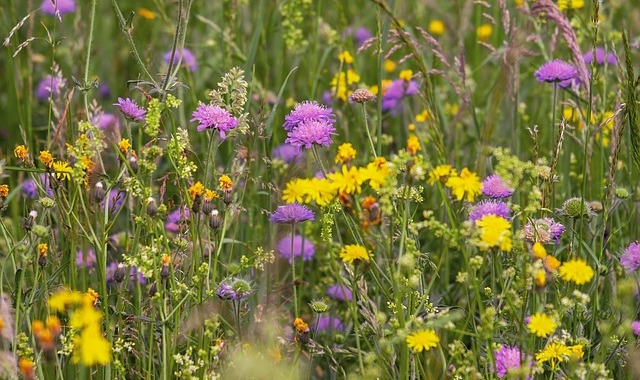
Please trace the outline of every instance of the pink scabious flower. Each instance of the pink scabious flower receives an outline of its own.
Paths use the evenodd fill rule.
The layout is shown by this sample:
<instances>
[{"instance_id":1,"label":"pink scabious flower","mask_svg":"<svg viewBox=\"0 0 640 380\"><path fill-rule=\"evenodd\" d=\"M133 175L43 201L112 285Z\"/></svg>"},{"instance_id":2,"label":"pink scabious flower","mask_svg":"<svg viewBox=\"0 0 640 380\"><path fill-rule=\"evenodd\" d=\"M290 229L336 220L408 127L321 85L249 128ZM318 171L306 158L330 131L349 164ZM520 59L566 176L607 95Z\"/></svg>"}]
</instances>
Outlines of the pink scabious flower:
<instances>
[{"instance_id":1,"label":"pink scabious flower","mask_svg":"<svg viewBox=\"0 0 640 380\"><path fill-rule=\"evenodd\" d=\"M177 49L174 56L174 64L176 64L182 55L182 64L186 66L192 72L196 71L198 67L195 56L193 54L189 49L185 48L181 51ZM168 64L171 60L172 55L173 51L169 49L163 56L163 60Z\"/></svg>"},{"instance_id":2,"label":"pink scabious flower","mask_svg":"<svg viewBox=\"0 0 640 380\"><path fill-rule=\"evenodd\" d=\"M510 214L511 210L507 204L503 202L494 200L485 200L475 205L473 209L469 213L469 220L475 223L477 221L488 215L493 215L501 217L508 220L510 219Z\"/></svg>"},{"instance_id":3,"label":"pink scabious flower","mask_svg":"<svg viewBox=\"0 0 640 380\"><path fill-rule=\"evenodd\" d=\"M482 183L482 193L487 196L493 198L505 198L510 196L513 194L514 190L507 186L499 175L494 174L486 178Z\"/></svg>"},{"instance_id":4,"label":"pink scabious flower","mask_svg":"<svg viewBox=\"0 0 640 380\"><path fill-rule=\"evenodd\" d=\"M60 15L75 12L76 7L75 0L43 0L40 8L43 13L50 15L56 15L57 12Z\"/></svg>"},{"instance_id":5,"label":"pink scabious flower","mask_svg":"<svg viewBox=\"0 0 640 380\"><path fill-rule=\"evenodd\" d=\"M299 149L289 144L281 144L280 146L273 148L272 153L272 157L275 159L279 159L283 161L288 164L295 163L303 161L304 156L299 154Z\"/></svg>"},{"instance_id":6,"label":"pink scabious flower","mask_svg":"<svg viewBox=\"0 0 640 380\"><path fill-rule=\"evenodd\" d=\"M100 130L110 130L115 131L120 129L120 122L119 118L115 115L111 113L100 113L95 115L92 119L92 124L96 125Z\"/></svg>"},{"instance_id":7,"label":"pink scabious flower","mask_svg":"<svg viewBox=\"0 0 640 380\"><path fill-rule=\"evenodd\" d=\"M496 365L496 373L497 377L501 379L506 376L509 371L513 369L518 370L522 365L522 356L520 351L518 347L502 346L500 349L494 352L495 359Z\"/></svg>"},{"instance_id":8,"label":"pink scabious flower","mask_svg":"<svg viewBox=\"0 0 640 380\"><path fill-rule=\"evenodd\" d=\"M632 242L625 250L624 254L621 256L620 261L623 266L628 274L634 272L640 268L640 244L637 242Z\"/></svg>"},{"instance_id":9,"label":"pink scabious flower","mask_svg":"<svg viewBox=\"0 0 640 380\"><path fill-rule=\"evenodd\" d=\"M192 114L193 118L189 121L193 122L196 121L200 124L196 127L198 131L202 131L206 129L215 129L219 131L222 140L226 139L226 132L234 128L238 125L238 120L229 112L220 106L203 104L201 103Z\"/></svg>"},{"instance_id":10,"label":"pink scabious flower","mask_svg":"<svg viewBox=\"0 0 640 380\"><path fill-rule=\"evenodd\" d=\"M302 123L311 121L322 122L332 125L335 121L335 116L333 113L331 108L321 105L314 101L305 101L301 103L298 103L294 109L285 117L285 122L283 123L283 127L288 133L299 127Z\"/></svg>"},{"instance_id":11,"label":"pink scabious flower","mask_svg":"<svg viewBox=\"0 0 640 380\"><path fill-rule=\"evenodd\" d=\"M291 203L281 206L279 206L275 212L274 211L269 220L273 223L282 224L289 224L298 223L306 221L314 221L314 213L309 209L307 207L297 203Z\"/></svg>"},{"instance_id":12,"label":"pink scabious flower","mask_svg":"<svg viewBox=\"0 0 640 380\"><path fill-rule=\"evenodd\" d=\"M640 334L640 321L633 321L631 325L634 335L639 336Z\"/></svg>"},{"instance_id":13,"label":"pink scabious flower","mask_svg":"<svg viewBox=\"0 0 640 380\"><path fill-rule=\"evenodd\" d=\"M617 65L618 61L614 53L612 52L607 53L603 47L596 47L595 52L595 61L597 65L602 66L606 63L613 66ZM594 56L593 51L590 49L583 54L584 63L590 64L594 61Z\"/></svg>"},{"instance_id":14,"label":"pink scabious flower","mask_svg":"<svg viewBox=\"0 0 640 380\"><path fill-rule=\"evenodd\" d=\"M118 97L118 102L113 104L118 107L125 117L133 121L139 122L143 122L146 117L146 110L140 107L133 101L129 98L124 98Z\"/></svg>"},{"instance_id":15,"label":"pink scabious flower","mask_svg":"<svg viewBox=\"0 0 640 380\"><path fill-rule=\"evenodd\" d=\"M310 240L306 239L299 235L295 235L293 238L293 258L301 258L305 261L310 261L313 257L315 253L315 246ZM280 240L277 246L278 251L281 257L292 263L292 241L291 234L288 234Z\"/></svg>"},{"instance_id":16,"label":"pink scabious flower","mask_svg":"<svg viewBox=\"0 0 640 380\"><path fill-rule=\"evenodd\" d=\"M285 143L289 144L299 150L302 148L311 149L313 145L316 145L328 147L333 143L332 135L335 135L335 127L330 123L323 121L305 121L296 128L290 131L286 140Z\"/></svg>"},{"instance_id":17,"label":"pink scabious flower","mask_svg":"<svg viewBox=\"0 0 640 380\"><path fill-rule=\"evenodd\" d=\"M341 286L341 285L337 283L327 288L327 295L332 298L339 301L352 301L352 293L349 288L345 286Z\"/></svg>"},{"instance_id":18,"label":"pink scabious flower","mask_svg":"<svg viewBox=\"0 0 640 380\"><path fill-rule=\"evenodd\" d=\"M577 71L574 66L561 60L553 60L542 65L534 74L537 80L541 82L555 83L568 81L576 77L577 77Z\"/></svg>"},{"instance_id":19,"label":"pink scabious flower","mask_svg":"<svg viewBox=\"0 0 640 380\"><path fill-rule=\"evenodd\" d=\"M345 326L343 322L338 317L334 316L323 316L319 318L315 327L315 330L319 332L324 331L342 332L345 330Z\"/></svg>"},{"instance_id":20,"label":"pink scabious flower","mask_svg":"<svg viewBox=\"0 0 640 380\"><path fill-rule=\"evenodd\" d=\"M41 101L47 101L51 95L54 97L59 94L61 90L66 84L65 80L60 77L54 77L50 75L47 75L39 82L35 92L37 99Z\"/></svg>"}]
</instances>

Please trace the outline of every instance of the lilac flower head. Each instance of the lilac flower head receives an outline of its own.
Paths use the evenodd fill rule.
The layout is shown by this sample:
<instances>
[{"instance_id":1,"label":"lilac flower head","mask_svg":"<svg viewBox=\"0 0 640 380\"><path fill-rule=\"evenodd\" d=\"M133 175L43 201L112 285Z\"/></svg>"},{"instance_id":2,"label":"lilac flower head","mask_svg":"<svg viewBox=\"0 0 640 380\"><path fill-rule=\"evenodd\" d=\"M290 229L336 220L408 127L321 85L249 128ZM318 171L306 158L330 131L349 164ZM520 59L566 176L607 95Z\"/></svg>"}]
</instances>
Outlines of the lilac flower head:
<instances>
[{"instance_id":1,"label":"lilac flower head","mask_svg":"<svg viewBox=\"0 0 640 380\"><path fill-rule=\"evenodd\" d=\"M126 193L117 189L111 189L108 195L108 200L109 214L113 214L118 212L122 206L126 197ZM105 208L106 202L107 197L101 201L100 204L103 209Z\"/></svg>"},{"instance_id":2,"label":"lilac flower head","mask_svg":"<svg viewBox=\"0 0 640 380\"><path fill-rule=\"evenodd\" d=\"M331 331L342 332L345 330L345 326L343 322L338 317L332 316L321 316L318 320L316 327L316 331Z\"/></svg>"},{"instance_id":3,"label":"lilac flower head","mask_svg":"<svg viewBox=\"0 0 640 380\"><path fill-rule=\"evenodd\" d=\"M323 121L305 121L299 125L296 129L289 131L288 136L285 142L293 146L297 149L303 148L310 149L315 145L327 147L333 144L332 135L335 135L335 127L330 123Z\"/></svg>"},{"instance_id":4,"label":"lilac flower head","mask_svg":"<svg viewBox=\"0 0 640 380\"><path fill-rule=\"evenodd\" d=\"M63 87L67 84L64 79L58 76L54 77L50 75L47 75L39 82L35 93L37 98L41 101L47 101L50 95L54 97L58 95Z\"/></svg>"},{"instance_id":5,"label":"lilac flower head","mask_svg":"<svg viewBox=\"0 0 640 380\"><path fill-rule=\"evenodd\" d=\"M505 198L511 196L513 193L515 191L505 184L501 177L495 174L486 178L482 183L482 192L483 194L492 198Z\"/></svg>"},{"instance_id":6,"label":"lilac flower head","mask_svg":"<svg viewBox=\"0 0 640 380\"><path fill-rule=\"evenodd\" d=\"M507 204L503 202L494 200L486 200L477 204L469 213L469 220L475 223L477 221L488 215L493 215L501 217L505 219L510 219L510 214L511 210Z\"/></svg>"},{"instance_id":7,"label":"lilac flower head","mask_svg":"<svg viewBox=\"0 0 640 380\"><path fill-rule=\"evenodd\" d=\"M177 208L167 216L167 221L165 224L165 229L169 232L177 233L180 229L180 223L189 220L190 216L190 211L188 207L184 206Z\"/></svg>"},{"instance_id":8,"label":"lilac flower head","mask_svg":"<svg viewBox=\"0 0 640 380\"><path fill-rule=\"evenodd\" d=\"M26 179L22 186L22 192L24 196L30 199L36 198L38 194L38 187L35 180L31 179ZM50 177L43 173L38 176L40 184L44 189L49 197L54 197L54 192L51 185Z\"/></svg>"},{"instance_id":9,"label":"lilac flower head","mask_svg":"<svg viewBox=\"0 0 640 380\"><path fill-rule=\"evenodd\" d=\"M294 258L298 258L302 257L303 261L310 261L313 257L315 253L315 246L310 240L306 239L299 235L295 235L293 239L293 254ZM280 240L277 246L278 251L281 257L292 263L292 241L291 234L288 234Z\"/></svg>"},{"instance_id":10,"label":"lilac flower head","mask_svg":"<svg viewBox=\"0 0 640 380\"><path fill-rule=\"evenodd\" d=\"M219 131L222 140L226 139L226 132L236 127L239 121L229 112L223 108L216 105L209 105L201 103L192 114L193 118L189 121L196 121L200 124L196 127L198 131L202 131L206 129L215 129Z\"/></svg>"},{"instance_id":11,"label":"lilac flower head","mask_svg":"<svg viewBox=\"0 0 640 380\"><path fill-rule=\"evenodd\" d=\"M74 12L76 7L75 0L43 0L40 8L43 13L50 15L61 15Z\"/></svg>"},{"instance_id":12,"label":"lilac flower head","mask_svg":"<svg viewBox=\"0 0 640 380\"><path fill-rule=\"evenodd\" d=\"M640 321L633 321L631 325L634 335L639 336L640 334Z\"/></svg>"},{"instance_id":13,"label":"lilac flower head","mask_svg":"<svg viewBox=\"0 0 640 380\"><path fill-rule=\"evenodd\" d=\"M97 262L95 252L93 249L89 249L86 253L80 250L77 251L76 256L76 266L79 268L85 268L89 269L94 268Z\"/></svg>"},{"instance_id":14,"label":"lilac flower head","mask_svg":"<svg viewBox=\"0 0 640 380\"><path fill-rule=\"evenodd\" d=\"M332 112L332 109L325 106L321 105L314 101L305 101L301 103L298 103L294 109L285 117L285 122L282 124L284 129L289 132L299 127L304 122L312 121L323 122L332 125L335 121L335 116Z\"/></svg>"},{"instance_id":15,"label":"lilac flower head","mask_svg":"<svg viewBox=\"0 0 640 380\"><path fill-rule=\"evenodd\" d=\"M110 87L105 83L100 83L98 88L98 92L101 98L106 99L107 99L110 97L111 93Z\"/></svg>"},{"instance_id":16,"label":"lilac flower head","mask_svg":"<svg viewBox=\"0 0 640 380\"><path fill-rule=\"evenodd\" d=\"M299 149L289 144L284 143L277 147L272 150L272 157L275 159L279 159L283 161L288 164L292 164L292 163L301 161L303 156L299 154Z\"/></svg>"},{"instance_id":17,"label":"lilac flower head","mask_svg":"<svg viewBox=\"0 0 640 380\"><path fill-rule=\"evenodd\" d=\"M106 268L106 279L108 284L113 284L116 280L115 276L117 271L119 267L127 267L114 261L109 264ZM147 281L143 274L139 271L138 271L136 267L130 267L129 274L130 286L137 282L142 285L146 284Z\"/></svg>"},{"instance_id":18,"label":"lilac flower head","mask_svg":"<svg viewBox=\"0 0 640 380\"><path fill-rule=\"evenodd\" d=\"M124 99L118 96L118 102L112 105L119 107L124 116L133 121L139 121L141 122L145 120L146 114L146 110L140 107L133 101L129 98Z\"/></svg>"},{"instance_id":19,"label":"lilac flower head","mask_svg":"<svg viewBox=\"0 0 640 380\"><path fill-rule=\"evenodd\" d=\"M624 254L621 256L620 261L623 266L628 274L633 272L640 268L640 244L637 242L632 242L625 250Z\"/></svg>"},{"instance_id":20,"label":"lilac flower head","mask_svg":"<svg viewBox=\"0 0 640 380\"><path fill-rule=\"evenodd\" d=\"M546 63L541 66L534 74L536 78L539 82L545 82L554 83L566 81L572 79L577 76L577 72L576 68L572 65L561 60L554 60Z\"/></svg>"},{"instance_id":21,"label":"lilac flower head","mask_svg":"<svg viewBox=\"0 0 640 380\"><path fill-rule=\"evenodd\" d=\"M607 53L603 47L596 47L595 52L595 61L597 65L602 66L606 63L613 66L617 65L618 61L614 53L612 52ZM590 49L583 54L584 63L591 64L593 61L593 51Z\"/></svg>"},{"instance_id":22,"label":"lilac flower head","mask_svg":"<svg viewBox=\"0 0 640 380\"><path fill-rule=\"evenodd\" d=\"M327 295L332 298L339 301L352 301L352 293L350 289L345 286L341 286L338 282L327 289Z\"/></svg>"},{"instance_id":23,"label":"lilac flower head","mask_svg":"<svg viewBox=\"0 0 640 380\"><path fill-rule=\"evenodd\" d=\"M386 112L388 111L393 115L400 113L402 106L401 102L405 97L412 96L418 93L419 87L418 82L412 80L410 81L406 81L402 79L396 79L384 89L382 96L382 110Z\"/></svg>"},{"instance_id":24,"label":"lilac flower head","mask_svg":"<svg viewBox=\"0 0 640 380\"><path fill-rule=\"evenodd\" d=\"M182 49L182 62L191 72L196 71L198 66L196 60L195 56L193 54L190 50L185 48L186 49ZM167 64L171 61L172 51L171 49L164 54L163 59ZM174 64L176 64L180 58L180 50L176 50L174 58Z\"/></svg>"},{"instance_id":25,"label":"lilac flower head","mask_svg":"<svg viewBox=\"0 0 640 380\"><path fill-rule=\"evenodd\" d=\"M313 221L314 219L314 214L311 210L304 206L298 203L292 203L281 206L279 206L275 212L274 211L269 220L273 223L283 224L287 224L303 222L308 220Z\"/></svg>"},{"instance_id":26,"label":"lilac flower head","mask_svg":"<svg viewBox=\"0 0 640 380\"><path fill-rule=\"evenodd\" d=\"M562 235L564 233L565 229L564 225L556 222L551 218L540 218L527 223L524 227L525 237L528 241L533 242L547 243L553 240L557 243L559 243Z\"/></svg>"},{"instance_id":27,"label":"lilac flower head","mask_svg":"<svg viewBox=\"0 0 640 380\"><path fill-rule=\"evenodd\" d=\"M240 279L236 279L229 283L221 283L216 293L219 298L223 300L240 300L245 298L249 296L251 292L251 285L247 281Z\"/></svg>"},{"instance_id":28,"label":"lilac flower head","mask_svg":"<svg viewBox=\"0 0 640 380\"><path fill-rule=\"evenodd\" d=\"M117 116L113 114L109 113L101 113L96 115L92 119L92 123L97 126L101 130L120 130L120 122Z\"/></svg>"},{"instance_id":29,"label":"lilac flower head","mask_svg":"<svg viewBox=\"0 0 640 380\"><path fill-rule=\"evenodd\" d=\"M507 374L509 370L514 369L518 369L522 366L521 357L521 353L518 347L502 346L500 349L494 352L495 359L496 365L496 374L498 378L503 378Z\"/></svg>"}]
</instances>

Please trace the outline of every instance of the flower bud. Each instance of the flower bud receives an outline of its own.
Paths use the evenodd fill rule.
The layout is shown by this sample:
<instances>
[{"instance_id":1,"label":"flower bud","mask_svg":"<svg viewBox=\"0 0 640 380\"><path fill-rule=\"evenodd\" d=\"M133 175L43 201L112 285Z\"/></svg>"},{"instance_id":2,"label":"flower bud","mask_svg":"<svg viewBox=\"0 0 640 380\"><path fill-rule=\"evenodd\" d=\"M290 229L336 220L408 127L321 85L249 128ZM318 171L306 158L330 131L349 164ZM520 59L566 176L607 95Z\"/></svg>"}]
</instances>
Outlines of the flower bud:
<instances>
[{"instance_id":1,"label":"flower bud","mask_svg":"<svg viewBox=\"0 0 640 380\"><path fill-rule=\"evenodd\" d=\"M147 214L151 217L153 217L157 214L158 210L158 207L156 202L154 198L153 197L149 197L148 199L147 197L147 205L146 210Z\"/></svg>"},{"instance_id":2,"label":"flower bud","mask_svg":"<svg viewBox=\"0 0 640 380\"><path fill-rule=\"evenodd\" d=\"M31 231L32 228L36 218L38 214L37 211L33 210L28 214L28 216L23 219L22 226L26 231Z\"/></svg>"},{"instance_id":3,"label":"flower bud","mask_svg":"<svg viewBox=\"0 0 640 380\"><path fill-rule=\"evenodd\" d=\"M210 213L209 218L209 225L213 230L217 230L222 224L222 220L219 214L218 210L214 210Z\"/></svg>"},{"instance_id":4,"label":"flower bud","mask_svg":"<svg viewBox=\"0 0 640 380\"><path fill-rule=\"evenodd\" d=\"M114 274L114 280L117 282L121 282L124 280L126 272L125 267L123 264L118 264L116 270Z\"/></svg>"},{"instance_id":5,"label":"flower bud","mask_svg":"<svg viewBox=\"0 0 640 380\"><path fill-rule=\"evenodd\" d=\"M370 91L367 89L357 89L349 96L349 100L353 102L359 103L363 103L371 101L376 99L376 95L375 95Z\"/></svg>"},{"instance_id":6,"label":"flower bud","mask_svg":"<svg viewBox=\"0 0 640 380\"><path fill-rule=\"evenodd\" d=\"M103 183L99 180L94 186L94 198L98 203L102 201L104 199L105 195L105 191Z\"/></svg>"},{"instance_id":7,"label":"flower bud","mask_svg":"<svg viewBox=\"0 0 640 380\"><path fill-rule=\"evenodd\" d=\"M130 155L130 156L128 159L129 165L134 173L137 173L139 166L138 162L138 158L134 155Z\"/></svg>"},{"instance_id":8,"label":"flower bud","mask_svg":"<svg viewBox=\"0 0 640 380\"><path fill-rule=\"evenodd\" d=\"M231 204L233 199L233 195L231 191L225 191L223 195L223 202L227 205Z\"/></svg>"}]
</instances>

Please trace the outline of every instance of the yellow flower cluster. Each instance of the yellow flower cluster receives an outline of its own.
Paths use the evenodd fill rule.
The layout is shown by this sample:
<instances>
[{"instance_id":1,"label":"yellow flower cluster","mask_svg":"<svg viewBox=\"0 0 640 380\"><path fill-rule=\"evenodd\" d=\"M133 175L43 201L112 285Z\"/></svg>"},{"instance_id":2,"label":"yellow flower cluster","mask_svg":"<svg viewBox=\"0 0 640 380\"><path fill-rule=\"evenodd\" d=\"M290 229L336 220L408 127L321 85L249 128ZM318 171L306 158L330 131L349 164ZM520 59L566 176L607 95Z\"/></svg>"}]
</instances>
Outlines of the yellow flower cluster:
<instances>
[{"instance_id":1,"label":"yellow flower cluster","mask_svg":"<svg viewBox=\"0 0 640 380\"><path fill-rule=\"evenodd\" d=\"M510 252L512 247L512 242L511 238L512 234L511 229L511 223L502 217L490 214L485 216L476 222L476 226L480 228L481 249L499 248L501 251Z\"/></svg>"},{"instance_id":2,"label":"yellow flower cluster","mask_svg":"<svg viewBox=\"0 0 640 380\"><path fill-rule=\"evenodd\" d=\"M580 9L584 7L585 1L583 0L558 0L558 7L560 10L575 9Z\"/></svg>"},{"instance_id":3,"label":"yellow flower cluster","mask_svg":"<svg viewBox=\"0 0 640 380\"><path fill-rule=\"evenodd\" d=\"M583 345L578 345L568 346L561 342L555 341L550 343L543 349L536 354L536 360L539 365L545 362L550 362L551 368L554 370L557 364L568 361L571 359L579 359L583 357Z\"/></svg>"},{"instance_id":4,"label":"yellow flower cluster","mask_svg":"<svg viewBox=\"0 0 640 380\"><path fill-rule=\"evenodd\" d=\"M332 87L332 94L335 94L336 98L345 102L347 101L348 97L352 92L349 88L351 85L356 84L360 81L360 77L353 69L349 69L345 72L340 72L336 74L330 83Z\"/></svg>"},{"instance_id":5,"label":"yellow flower cluster","mask_svg":"<svg viewBox=\"0 0 640 380\"><path fill-rule=\"evenodd\" d=\"M460 174L456 175L455 171L451 171L447 180L445 186L449 188L456 199L460 201L465 197L467 202L473 202L477 196L481 193L482 188L482 184L477 174L470 171L466 168L463 168Z\"/></svg>"}]
</instances>

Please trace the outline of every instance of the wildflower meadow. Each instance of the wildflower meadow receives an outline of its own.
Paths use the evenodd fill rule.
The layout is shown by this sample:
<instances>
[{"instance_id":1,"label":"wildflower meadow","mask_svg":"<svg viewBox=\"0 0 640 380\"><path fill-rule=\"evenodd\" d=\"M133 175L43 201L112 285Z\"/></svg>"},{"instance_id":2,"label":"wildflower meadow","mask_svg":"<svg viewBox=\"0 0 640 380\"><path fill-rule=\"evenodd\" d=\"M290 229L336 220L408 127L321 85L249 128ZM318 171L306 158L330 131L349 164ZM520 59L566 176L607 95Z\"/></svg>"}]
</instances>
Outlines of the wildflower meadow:
<instances>
[{"instance_id":1,"label":"wildflower meadow","mask_svg":"<svg viewBox=\"0 0 640 380\"><path fill-rule=\"evenodd\" d=\"M627 379L640 379L640 0L1 0L0 161L0 379Z\"/></svg>"}]
</instances>

